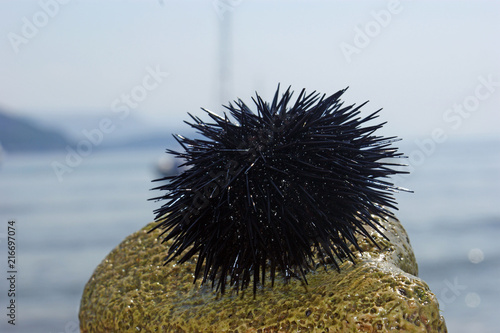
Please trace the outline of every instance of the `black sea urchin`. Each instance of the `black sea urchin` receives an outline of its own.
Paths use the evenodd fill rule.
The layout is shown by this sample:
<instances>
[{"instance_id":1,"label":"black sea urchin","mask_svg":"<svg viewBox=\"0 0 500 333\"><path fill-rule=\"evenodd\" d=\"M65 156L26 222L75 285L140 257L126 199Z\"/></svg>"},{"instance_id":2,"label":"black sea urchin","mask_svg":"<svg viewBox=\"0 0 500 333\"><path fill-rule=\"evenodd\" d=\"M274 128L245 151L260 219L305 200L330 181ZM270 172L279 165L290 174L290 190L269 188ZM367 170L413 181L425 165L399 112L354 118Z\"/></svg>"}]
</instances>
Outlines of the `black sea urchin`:
<instances>
[{"instance_id":1,"label":"black sea urchin","mask_svg":"<svg viewBox=\"0 0 500 333\"><path fill-rule=\"evenodd\" d=\"M364 226L380 227L374 217L386 218L391 215L390 208L396 209L392 192L399 190L386 177L401 172L390 168L401 164L389 163L386 158L402 157L391 144L398 139L372 135L384 123L366 127L365 123L378 117L379 110L362 119L359 115L361 106L344 106L340 99L345 89L327 97L314 92L308 95L304 89L292 105L290 87L279 100L279 86L271 104L264 102L258 94L253 100L257 109L255 114L241 99L226 107L236 122L206 110L212 122L206 122L190 114L194 122L188 124L205 137L196 140L175 136L185 152L167 151L177 157L184 159L187 169L178 175L155 180L169 182L156 188L167 193L151 200L168 200L163 206L156 210L157 228L163 228L164 241L173 240L168 251L167 262L178 258L179 264L198 254L194 280L203 275L202 283L208 280L223 293L228 283L237 290L247 287L253 277L254 294L258 283L264 284L267 268L273 282L277 271L286 278L297 277L305 281L305 273L320 262L330 261L338 268L336 259L354 258L348 244L352 244L361 252L354 234L361 234L371 239Z\"/></svg>"}]
</instances>

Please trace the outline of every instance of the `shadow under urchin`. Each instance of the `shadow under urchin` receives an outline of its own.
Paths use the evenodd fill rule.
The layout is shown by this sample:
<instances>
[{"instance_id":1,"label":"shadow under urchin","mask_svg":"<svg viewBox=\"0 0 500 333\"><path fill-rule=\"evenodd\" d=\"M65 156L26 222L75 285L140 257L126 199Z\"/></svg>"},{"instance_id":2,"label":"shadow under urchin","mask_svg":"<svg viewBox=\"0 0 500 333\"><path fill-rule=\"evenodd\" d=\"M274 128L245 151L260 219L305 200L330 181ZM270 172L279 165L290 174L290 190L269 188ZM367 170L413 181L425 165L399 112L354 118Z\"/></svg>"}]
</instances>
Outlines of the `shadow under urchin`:
<instances>
[{"instance_id":1,"label":"shadow under urchin","mask_svg":"<svg viewBox=\"0 0 500 333\"><path fill-rule=\"evenodd\" d=\"M392 193L401 190L386 179L390 176L403 172L393 168L403 164L387 162L389 158L403 157L392 144L398 138L377 136L373 133L385 124L369 125L365 124L378 117L379 110L365 117L360 117L360 108L366 104L345 106L340 99L347 88L328 96L302 90L294 102L289 88L279 97L279 85L271 103L266 102L257 94L253 99L255 112L240 99L225 107L234 119L232 122L224 112L223 117L204 109L210 118L208 123L190 114L193 122L186 122L203 136L193 140L179 135L174 136L185 151L166 151L184 160L185 171L177 175L154 180L166 183L153 189L165 191L164 195L150 199L168 201L155 211L157 224L154 229L161 228L164 242L173 240L167 252L166 263L176 260L181 264L194 256L198 256L194 276L195 281L202 276L202 283L209 281L223 294L228 284L237 291L246 288L252 279L254 294L258 284L264 284L268 269L273 284L277 272L285 278L296 277L307 283L306 273L321 263L330 262L338 268L338 260L354 259L349 243L360 251L355 235L359 233L376 244L367 231L366 226L372 227L382 235L381 228L374 216L384 219L393 215L390 209L397 209Z\"/></svg>"}]
</instances>

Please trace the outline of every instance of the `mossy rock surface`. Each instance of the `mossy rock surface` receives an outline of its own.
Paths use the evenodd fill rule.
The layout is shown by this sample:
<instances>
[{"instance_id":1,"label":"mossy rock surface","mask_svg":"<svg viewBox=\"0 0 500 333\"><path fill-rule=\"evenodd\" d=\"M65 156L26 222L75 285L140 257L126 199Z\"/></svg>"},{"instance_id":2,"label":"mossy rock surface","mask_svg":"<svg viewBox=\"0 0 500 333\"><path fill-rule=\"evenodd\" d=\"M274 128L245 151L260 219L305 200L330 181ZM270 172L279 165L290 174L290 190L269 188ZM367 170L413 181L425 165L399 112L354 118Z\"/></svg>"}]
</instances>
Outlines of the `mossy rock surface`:
<instances>
[{"instance_id":1,"label":"mossy rock surface","mask_svg":"<svg viewBox=\"0 0 500 333\"><path fill-rule=\"evenodd\" d=\"M437 300L425 282L417 278L417 264L406 233L398 220L381 221L389 241L374 231L370 231L380 248L361 238L360 245L365 252L357 255L356 264L349 262L342 263L340 273L333 268L326 269L320 268L307 274L307 286L295 279L287 282L277 278L272 289L269 281L253 295L252 288L238 294L228 292L222 296L214 292L210 287L193 284L195 259L181 265L171 264L163 266L166 248L159 238L160 231L148 232L152 224L129 236L107 256L96 269L84 290L80 311L80 332L264 332L447 332L444 320L440 314Z\"/></svg>"}]
</instances>

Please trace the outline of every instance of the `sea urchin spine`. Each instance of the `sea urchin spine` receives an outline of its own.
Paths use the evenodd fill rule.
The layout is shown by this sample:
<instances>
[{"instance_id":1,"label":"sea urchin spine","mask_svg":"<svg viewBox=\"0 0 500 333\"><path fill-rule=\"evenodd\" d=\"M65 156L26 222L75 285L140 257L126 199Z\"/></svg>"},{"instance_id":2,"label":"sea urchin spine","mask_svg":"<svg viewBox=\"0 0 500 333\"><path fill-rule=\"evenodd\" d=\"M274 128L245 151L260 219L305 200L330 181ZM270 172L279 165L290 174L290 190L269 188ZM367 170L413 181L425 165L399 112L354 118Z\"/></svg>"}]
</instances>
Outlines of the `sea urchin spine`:
<instances>
[{"instance_id":1,"label":"sea urchin spine","mask_svg":"<svg viewBox=\"0 0 500 333\"><path fill-rule=\"evenodd\" d=\"M327 97L314 92L308 95L303 89L295 102L291 102L292 94L289 88L279 99L279 86L271 103L264 102L257 93L254 99L256 114L241 99L226 107L234 120L230 120L226 114L222 117L205 109L212 122L206 122L190 114L194 122L188 124L199 132L204 138L191 139L176 135L176 139L183 148L183 152L167 151L184 161L185 170L178 175L154 180L168 182L156 188L167 192L163 195L150 200L167 200L163 206L155 211L158 223L155 228L163 228L164 241L172 240L165 262L176 259L181 263L198 255L194 279L202 278L202 284L208 280L223 293L227 283L237 290L246 288L253 279L254 294L258 283L263 284L268 269L273 283L276 273L281 273L285 278L298 277L306 282L306 273L320 262L331 262L338 268L337 260L354 259L348 244L352 244L361 252L354 234L371 238L365 227L369 226L380 232L375 216L385 219L393 215L389 209L396 209L392 192L399 190L386 178L401 171L392 168L401 164L388 162L388 158L402 157L391 144L399 139L373 135L384 123L370 126L365 124L378 116L379 110L365 117L360 117L360 106L344 106L340 99L345 89Z\"/></svg>"}]
</instances>

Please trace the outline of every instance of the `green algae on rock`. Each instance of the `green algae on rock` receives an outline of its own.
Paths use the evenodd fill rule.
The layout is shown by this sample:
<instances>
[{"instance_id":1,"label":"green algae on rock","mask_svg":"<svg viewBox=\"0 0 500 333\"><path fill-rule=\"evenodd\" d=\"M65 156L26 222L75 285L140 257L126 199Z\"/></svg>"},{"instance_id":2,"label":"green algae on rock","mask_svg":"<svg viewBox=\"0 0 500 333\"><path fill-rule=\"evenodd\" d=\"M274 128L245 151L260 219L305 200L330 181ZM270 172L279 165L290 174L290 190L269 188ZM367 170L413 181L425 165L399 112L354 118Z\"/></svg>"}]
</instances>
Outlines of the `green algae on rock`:
<instances>
[{"instance_id":1,"label":"green algae on rock","mask_svg":"<svg viewBox=\"0 0 500 333\"><path fill-rule=\"evenodd\" d=\"M382 238L378 232L368 229L380 249L364 238L357 239L364 253L356 253L356 264L346 261L342 263L340 273L332 266L326 270L321 267L307 274L308 285L293 279L286 281L277 277L273 289L269 286L260 287L255 295L249 291L220 295L207 286L192 283L197 257L181 265L170 263L163 267L164 257L158 249L161 231L148 232L154 224L150 224L129 236L108 255L96 269L87 284L82 297L79 317L81 332L86 333L113 332L356 332L386 332L393 331L416 332L447 332L444 320L440 314L437 300L425 282L416 277L418 273L417 264L406 232L397 220L391 218L386 221L378 219L388 239Z\"/></svg>"}]
</instances>

